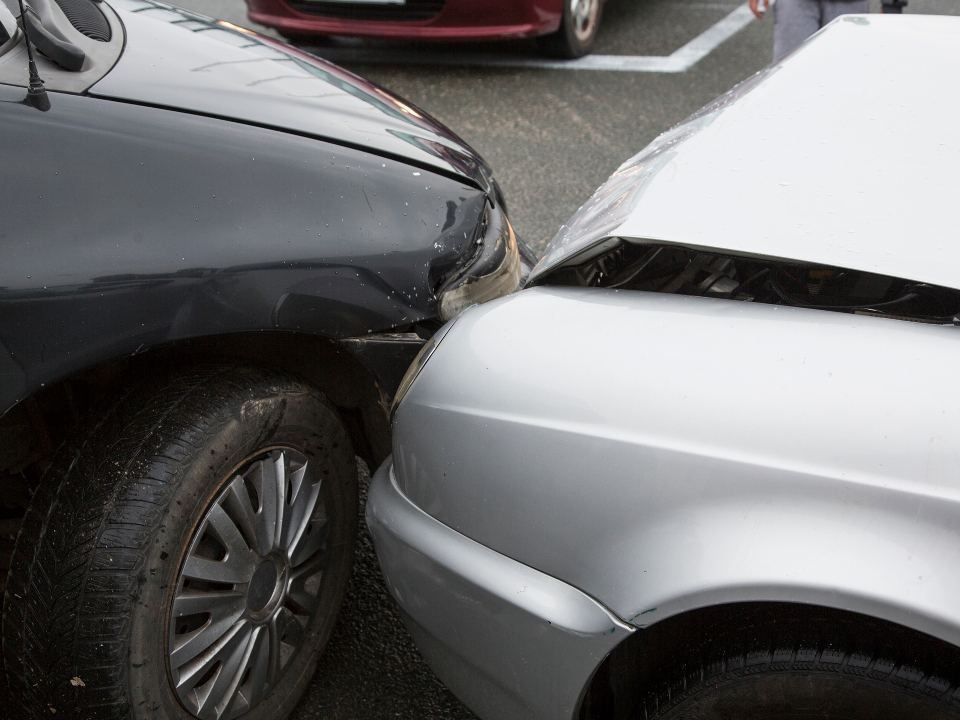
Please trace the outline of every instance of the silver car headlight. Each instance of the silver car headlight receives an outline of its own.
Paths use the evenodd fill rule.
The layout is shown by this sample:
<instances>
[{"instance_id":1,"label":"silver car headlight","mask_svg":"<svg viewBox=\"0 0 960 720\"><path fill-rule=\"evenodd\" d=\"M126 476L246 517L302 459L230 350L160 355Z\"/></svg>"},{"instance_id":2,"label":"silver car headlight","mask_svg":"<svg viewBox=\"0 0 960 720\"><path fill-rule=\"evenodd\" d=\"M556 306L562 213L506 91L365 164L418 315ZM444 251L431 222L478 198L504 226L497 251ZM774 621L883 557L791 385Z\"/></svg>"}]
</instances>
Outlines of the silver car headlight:
<instances>
[{"instance_id":1,"label":"silver car headlight","mask_svg":"<svg viewBox=\"0 0 960 720\"><path fill-rule=\"evenodd\" d=\"M391 416L410 389L417 377L425 366L445 335L451 329L456 321L451 321L442 327L427 341L414 358L402 378L397 388L391 407Z\"/></svg>"},{"instance_id":2,"label":"silver car headlight","mask_svg":"<svg viewBox=\"0 0 960 720\"><path fill-rule=\"evenodd\" d=\"M649 182L674 156L678 146L689 139L716 118L718 106L711 105L661 135L639 153L622 164L573 215L560 229L531 273L528 284L536 284L546 274L610 237L615 237L615 233L630 216Z\"/></svg>"},{"instance_id":3,"label":"silver car headlight","mask_svg":"<svg viewBox=\"0 0 960 720\"><path fill-rule=\"evenodd\" d=\"M499 207L493 206L488 209L478 242L482 245L480 252L465 272L446 285L439 293L439 314L441 319L450 320L468 307L488 301L515 291L519 287L523 272L518 243L513 227L506 215Z\"/></svg>"}]
</instances>

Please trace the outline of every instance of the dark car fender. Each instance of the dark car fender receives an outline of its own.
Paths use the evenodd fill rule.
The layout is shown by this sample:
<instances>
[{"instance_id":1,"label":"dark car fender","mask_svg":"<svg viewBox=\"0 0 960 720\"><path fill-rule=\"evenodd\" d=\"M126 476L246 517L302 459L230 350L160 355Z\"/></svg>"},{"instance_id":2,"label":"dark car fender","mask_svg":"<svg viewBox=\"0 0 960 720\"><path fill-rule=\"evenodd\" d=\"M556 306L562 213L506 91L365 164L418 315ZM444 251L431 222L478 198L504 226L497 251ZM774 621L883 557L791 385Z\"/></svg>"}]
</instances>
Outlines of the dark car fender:
<instances>
[{"instance_id":1,"label":"dark car fender","mask_svg":"<svg viewBox=\"0 0 960 720\"><path fill-rule=\"evenodd\" d=\"M0 85L0 155L4 162L0 251L0 412L43 386L105 361L185 339L271 330L307 333L333 339L353 338L405 328L436 317L435 289L474 254L478 224L488 196L468 181L369 153L285 132L203 116L81 96L51 93L52 109L44 114L20 103L23 90Z\"/></svg>"}]
</instances>

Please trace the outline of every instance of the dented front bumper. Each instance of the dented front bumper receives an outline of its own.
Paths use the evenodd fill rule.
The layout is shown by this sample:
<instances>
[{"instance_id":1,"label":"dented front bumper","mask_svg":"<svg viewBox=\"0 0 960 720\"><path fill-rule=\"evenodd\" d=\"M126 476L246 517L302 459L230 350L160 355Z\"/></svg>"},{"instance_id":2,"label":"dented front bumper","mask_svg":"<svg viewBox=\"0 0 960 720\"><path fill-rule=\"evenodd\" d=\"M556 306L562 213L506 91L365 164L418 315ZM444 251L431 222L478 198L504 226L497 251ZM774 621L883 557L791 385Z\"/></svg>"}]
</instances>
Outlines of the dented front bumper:
<instances>
[{"instance_id":1,"label":"dented front bumper","mask_svg":"<svg viewBox=\"0 0 960 720\"><path fill-rule=\"evenodd\" d=\"M421 652L440 679L482 718L492 720L559 720L575 718L583 694L593 674L606 655L633 631L591 598L571 586L502 555L466 537L420 510L399 490L389 459L374 476L367 504L367 518L388 588L400 607Z\"/></svg>"}]
</instances>

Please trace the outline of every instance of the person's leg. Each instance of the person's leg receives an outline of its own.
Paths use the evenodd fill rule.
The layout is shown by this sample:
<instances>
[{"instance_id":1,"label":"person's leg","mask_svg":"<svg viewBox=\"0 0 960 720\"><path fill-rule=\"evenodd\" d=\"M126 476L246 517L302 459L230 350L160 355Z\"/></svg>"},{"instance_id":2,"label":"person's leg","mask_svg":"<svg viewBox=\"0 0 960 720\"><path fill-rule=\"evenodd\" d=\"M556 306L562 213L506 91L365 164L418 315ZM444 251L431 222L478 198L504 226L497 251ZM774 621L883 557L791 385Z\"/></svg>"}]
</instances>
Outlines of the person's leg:
<instances>
[{"instance_id":1,"label":"person's leg","mask_svg":"<svg viewBox=\"0 0 960 720\"><path fill-rule=\"evenodd\" d=\"M869 0L821 0L821 27L827 24L840 15L853 13L860 14L869 12Z\"/></svg>"},{"instance_id":2,"label":"person's leg","mask_svg":"<svg viewBox=\"0 0 960 720\"><path fill-rule=\"evenodd\" d=\"M777 0L774 6L774 62L778 61L797 47L808 37L819 29L821 13L820 0Z\"/></svg>"}]
</instances>

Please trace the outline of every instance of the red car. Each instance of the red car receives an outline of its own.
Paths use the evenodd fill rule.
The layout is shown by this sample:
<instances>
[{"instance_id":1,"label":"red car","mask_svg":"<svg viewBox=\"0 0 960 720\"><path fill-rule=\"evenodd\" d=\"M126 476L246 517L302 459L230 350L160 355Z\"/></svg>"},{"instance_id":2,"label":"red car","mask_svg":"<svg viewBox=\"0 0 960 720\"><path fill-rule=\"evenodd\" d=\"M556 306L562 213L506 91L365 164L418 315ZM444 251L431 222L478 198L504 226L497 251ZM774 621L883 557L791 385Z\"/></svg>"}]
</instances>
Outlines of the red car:
<instances>
[{"instance_id":1,"label":"red car","mask_svg":"<svg viewBox=\"0 0 960 720\"><path fill-rule=\"evenodd\" d=\"M288 39L301 40L318 35L343 35L426 40L481 40L530 37L540 37L546 51L565 57L579 57L590 52L600 22L603 0L246 0L251 21L274 28Z\"/></svg>"}]
</instances>

